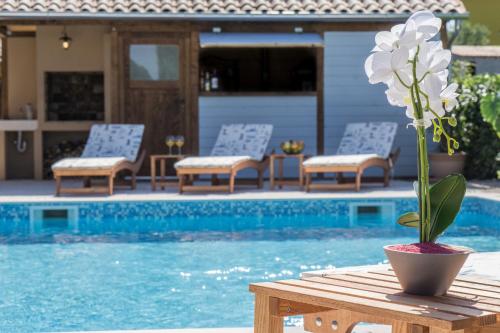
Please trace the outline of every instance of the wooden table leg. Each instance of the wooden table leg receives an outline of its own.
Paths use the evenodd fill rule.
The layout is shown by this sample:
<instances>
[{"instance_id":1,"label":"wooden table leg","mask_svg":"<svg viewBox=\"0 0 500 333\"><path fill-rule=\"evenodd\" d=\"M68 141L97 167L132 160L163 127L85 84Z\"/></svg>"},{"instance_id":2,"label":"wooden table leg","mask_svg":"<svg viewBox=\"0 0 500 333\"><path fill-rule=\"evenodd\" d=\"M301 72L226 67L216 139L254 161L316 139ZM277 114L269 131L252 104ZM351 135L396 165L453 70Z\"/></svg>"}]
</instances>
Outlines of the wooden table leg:
<instances>
[{"instance_id":1,"label":"wooden table leg","mask_svg":"<svg viewBox=\"0 0 500 333\"><path fill-rule=\"evenodd\" d=\"M152 192L156 190L156 162L154 158L152 157L151 156L150 163L151 183Z\"/></svg>"},{"instance_id":2,"label":"wooden table leg","mask_svg":"<svg viewBox=\"0 0 500 333\"><path fill-rule=\"evenodd\" d=\"M160 162L160 173L161 185L161 189L164 190L165 188L165 183L166 165L165 165L166 163L164 159L161 159Z\"/></svg>"},{"instance_id":3,"label":"wooden table leg","mask_svg":"<svg viewBox=\"0 0 500 333\"><path fill-rule=\"evenodd\" d=\"M429 328L423 326L411 324L403 321L395 320L394 320L392 324L392 333L429 333Z\"/></svg>"},{"instance_id":4,"label":"wooden table leg","mask_svg":"<svg viewBox=\"0 0 500 333\"><path fill-rule=\"evenodd\" d=\"M284 160L285 159L280 158L278 162L278 168L280 184L279 183L279 188L282 189L283 187L282 182L283 184L283 177L284 171L283 173L284 166L283 168Z\"/></svg>"},{"instance_id":5,"label":"wooden table leg","mask_svg":"<svg viewBox=\"0 0 500 333\"><path fill-rule=\"evenodd\" d=\"M264 295L256 294L255 299L254 327L254 333L283 333L283 318L274 315L271 313L276 313L274 307L278 307L278 299Z\"/></svg>"},{"instance_id":6,"label":"wooden table leg","mask_svg":"<svg viewBox=\"0 0 500 333\"><path fill-rule=\"evenodd\" d=\"M269 171L270 187L271 190L274 190L275 186L274 173L274 157L271 156L270 161Z\"/></svg>"},{"instance_id":7,"label":"wooden table leg","mask_svg":"<svg viewBox=\"0 0 500 333\"><path fill-rule=\"evenodd\" d=\"M304 159L302 155L298 160L299 160L299 183L300 189L303 189L304 183L304 176L303 163Z\"/></svg>"}]
</instances>

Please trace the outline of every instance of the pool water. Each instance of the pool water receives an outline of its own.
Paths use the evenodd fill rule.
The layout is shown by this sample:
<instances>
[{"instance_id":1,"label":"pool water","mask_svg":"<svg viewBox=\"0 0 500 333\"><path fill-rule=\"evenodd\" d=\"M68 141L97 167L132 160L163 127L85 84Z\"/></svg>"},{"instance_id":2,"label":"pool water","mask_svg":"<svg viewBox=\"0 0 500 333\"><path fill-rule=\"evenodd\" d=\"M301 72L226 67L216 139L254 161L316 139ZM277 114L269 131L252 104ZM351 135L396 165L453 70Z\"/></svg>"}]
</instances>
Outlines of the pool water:
<instances>
[{"instance_id":1,"label":"pool water","mask_svg":"<svg viewBox=\"0 0 500 333\"><path fill-rule=\"evenodd\" d=\"M317 203L313 208L305 202L286 203L287 209L273 216L272 209L260 207L257 215L254 207L268 204L257 202L244 202L218 206L216 211L204 202L202 212L191 210L185 215L186 206L175 206L176 213L164 215L171 207L164 207L157 220L130 215L126 218L116 218L119 208L103 205L98 207L104 212L97 217L85 216L83 203L77 229L62 230L56 219L49 221L43 231L34 232L24 212L30 205L4 208L4 219L0 219L0 332L36 332L203 327L239 327L252 325L253 297L248 291L248 283L268 280L297 278L301 272L327 268L379 263L385 261L382 246L392 243L407 243L416 241L416 231L395 226L392 219L403 209L416 205L412 200L388 201L395 208L391 216L369 213L355 219L343 209L351 204L345 201ZM500 203L469 199L456 223L443 238L443 242L472 247L477 251L500 251ZM327 215L323 208L329 205L334 207ZM126 210L140 202L118 207ZM286 324L295 324L293 317ZM96 207L89 210L96 214ZM202 205L195 202L188 205Z\"/></svg>"}]
</instances>

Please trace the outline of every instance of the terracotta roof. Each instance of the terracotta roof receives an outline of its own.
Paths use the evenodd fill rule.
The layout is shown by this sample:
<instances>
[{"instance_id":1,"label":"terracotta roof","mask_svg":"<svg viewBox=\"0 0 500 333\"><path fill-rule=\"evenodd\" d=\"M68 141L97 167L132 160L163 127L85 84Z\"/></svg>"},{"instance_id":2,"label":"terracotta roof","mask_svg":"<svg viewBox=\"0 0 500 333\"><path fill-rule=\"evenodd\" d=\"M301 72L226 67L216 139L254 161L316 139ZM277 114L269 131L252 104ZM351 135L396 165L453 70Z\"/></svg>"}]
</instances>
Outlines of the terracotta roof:
<instances>
[{"instance_id":1,"label":"terracotta roof","mask_svg":"<svg viewBox=\"0 0 500 333\"><path fill-rule=\"evenodd\" d=\"M407 15L412 12L425 9L445 15L455 15L466 14L466 10L461 0L119 0L115 1L111 0L0 0L0 16L33 15L56 15L104 16L108 14L128 16L176 16L202 16L206 15L229 16L244 15L267 16L291 16L295 15L308 16L359 16L387 14L392 15Z\"/></svg>"},{"instance_id":2,"label":"terracotta roof","mask_svg":"<svg viewBox=\"0 0 500 333\"><path fill-rule=\"evenodd\" d=\"M500 58L500 46L483 46L461 45L453 45L452 48L452 54L459 57L487 57Z\"/></svg>"}]
</instances>

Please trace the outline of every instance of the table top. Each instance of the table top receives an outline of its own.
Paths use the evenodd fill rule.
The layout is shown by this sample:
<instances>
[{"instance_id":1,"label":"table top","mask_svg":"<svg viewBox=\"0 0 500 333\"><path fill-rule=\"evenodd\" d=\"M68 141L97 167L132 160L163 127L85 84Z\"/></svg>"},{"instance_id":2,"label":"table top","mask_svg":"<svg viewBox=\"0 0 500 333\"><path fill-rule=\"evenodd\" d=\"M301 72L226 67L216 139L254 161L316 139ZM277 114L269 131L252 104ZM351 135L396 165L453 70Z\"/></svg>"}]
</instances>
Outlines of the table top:
<instances>
[{"instance_id":1,"label":"table top","mask_svg":"<svg viewBox=\"0 0 500 333\"><path fill-rule=\"evenodd\" d=\"M168 158L177 159L181 159L186 157L186 155L178 155L160 154L154 154L149 156L151 157L149 158L156 159L170 159Z\"/></svg>"},{"instance_id":2,"label":"table top","mask_svg":"<svg viewBox=\"0 0 500 333\"><path fill-rule=\"evenodd\" d=\"M273 158L289 158L287 157L294 158L298 158L305 157L305 155L303 153L299 154L292 154L278 153L274 153L270 155Z\"/></svg>"},{"instance_id":3,"label":"table top","mask_svg":"<svg viewBox=\"0 0 500 333\"><path fill-rule=\"evenodd\" d=\"M307 276L299 280L288 280L251 284L250 291L258 293L263 293L269 296L334 309L341 309L381 316L387 316L397 320L410 321L415 324L440 328L447 330L455 330L478 326L493 325L500 322L500 282L477 277L459 275L446 295L437 297L419 296L403 293L393 271L384 269L375 271L359 272L345 272L322 276Z\"/></svg>"}]
</instances>

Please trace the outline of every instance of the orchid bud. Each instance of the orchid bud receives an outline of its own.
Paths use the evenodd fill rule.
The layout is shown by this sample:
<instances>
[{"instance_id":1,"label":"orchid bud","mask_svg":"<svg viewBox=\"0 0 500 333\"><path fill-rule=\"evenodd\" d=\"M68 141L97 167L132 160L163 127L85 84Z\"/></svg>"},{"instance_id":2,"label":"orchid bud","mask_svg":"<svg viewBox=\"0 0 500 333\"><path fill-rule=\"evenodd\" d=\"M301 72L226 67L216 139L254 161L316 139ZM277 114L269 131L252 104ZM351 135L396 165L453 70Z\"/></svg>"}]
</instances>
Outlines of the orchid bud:
<instances>
[{"instance_id":1,"label":"orchid bud","mask_svg":"<svg viewBox=\"0 0 500 333\"><path fill-rule=\"evenodd\" d=\"M437 135L437 134L433 136L433 142L440 142L440 135Z\"/></svg>"},{"instance_id":2,"label":"orchid bud","mask_svg":"<svg viewBox=\"0 0 500 333\"><path fill-rule=\"evenodd\" d=\"M453 149L449 148L448 151L448 155L451 156L453 155L455 151Z\"/></svg>"},{"instance_id":3,"label":"orchid bud","mask_svg":"<svg viewBox=\"0 0 500 333\"><path fill-rule=\"evenodd\" d=\"M453 127L457 126L457 122L456 118L452 117L448 118L448 124Z\"/></svg>"},{"instance_id":4,"label":"orchid bud","mask_svg":"<svg viewBox=\"0 0 500 333\"><path fill-rule=\"evenodd\" d=\"M458 142L456 141L454 141L453 146L454 149L459 149L460 146Z\"/></svg>"}]
</instances>

